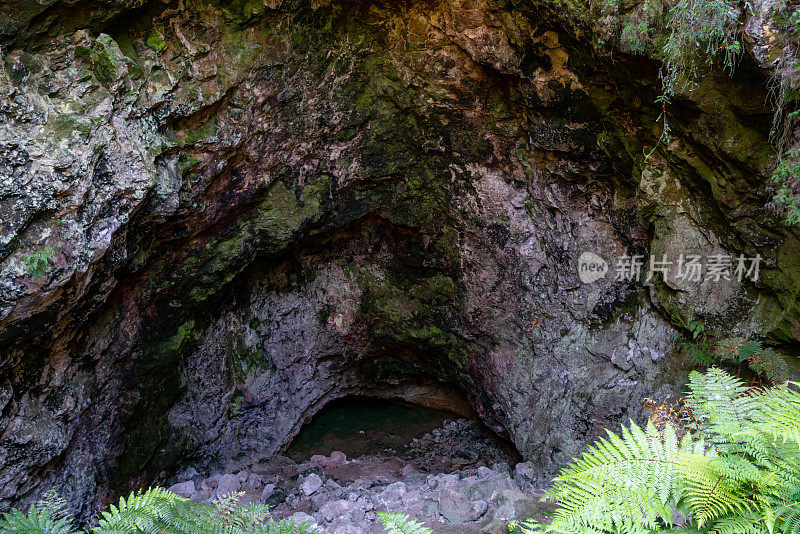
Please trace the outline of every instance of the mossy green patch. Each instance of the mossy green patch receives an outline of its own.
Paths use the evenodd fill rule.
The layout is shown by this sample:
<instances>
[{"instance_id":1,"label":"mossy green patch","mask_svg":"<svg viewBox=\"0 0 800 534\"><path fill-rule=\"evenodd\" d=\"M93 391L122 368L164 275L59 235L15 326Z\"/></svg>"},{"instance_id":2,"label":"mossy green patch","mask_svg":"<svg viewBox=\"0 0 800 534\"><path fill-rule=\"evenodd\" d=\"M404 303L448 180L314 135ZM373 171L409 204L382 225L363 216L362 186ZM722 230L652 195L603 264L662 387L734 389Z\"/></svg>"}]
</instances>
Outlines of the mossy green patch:
<instances>
[{"instance_id":1,"label":"mossy green patch","mask_svg":"<svg viewBox=\"0 0 800 534\"><path fill-rule=\"evenodd\" d=\"M152 28L146 40L146 45L154 49L158 52L162 51L167 47L165 40L164 33L164 29L161 25L156 27Z\"/></svg>"},{"instance_id":2,"label":"mossy green patch","mask_svg":"<svg viewBox=\"0 0 800 534\"><path fill-rule=\"evenodd\" d=\"M215 117L210 120L197 126L195 129L178 132L175 136L175 142L180 147L188 146L196 144L206 140L212 137L216 134L217 126L217 121Z\"/></svg>"},{"instance_id":3,"label":"mossy green patch","mask_svg":"<svg viewBox=\"0 0 800 534\"><path fill-rule=\"evenodd\" d=\"M90 54L90 59L92 66L92 70L98 80L104 84L110 84L118 80L129 72L128 65L132 60L124 55L116 41L106 34L100 34L95 42Z\"/></svg>"},{"instance_id":4,"label":"mossy green patch","mask_svg":"<svg viewBox=\"0 0 800 534\"><path fill-rule=\"evenodd\" d=\"M91 128L94 122L99 122L99 119L92 117L88 117L82 114L72 113L64 113L55 116L52 120L52 131L59 137L68 137L76 132L82 135L89 135L91 132Z\"/></svg>"}]
</instances>

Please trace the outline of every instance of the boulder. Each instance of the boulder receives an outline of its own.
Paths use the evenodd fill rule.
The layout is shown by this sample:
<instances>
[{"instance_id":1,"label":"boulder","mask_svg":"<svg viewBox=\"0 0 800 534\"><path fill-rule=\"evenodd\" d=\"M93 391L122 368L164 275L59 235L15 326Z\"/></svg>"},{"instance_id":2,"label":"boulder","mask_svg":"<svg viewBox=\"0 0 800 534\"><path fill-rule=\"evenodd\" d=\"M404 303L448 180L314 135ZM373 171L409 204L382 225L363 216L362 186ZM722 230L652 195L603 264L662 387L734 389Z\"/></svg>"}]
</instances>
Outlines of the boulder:
<instances>
[{"instance_id":1,"label":"boulder","mask_svg":"<svg viewBox=\"0 0 800 534\"><path fill-rule=\"evenodd\" d=\"M238 475L230 474L226 474L221 476L214 492L214 498L217 498L236 493L240 490L241 483Z\"/></svg>"},{"instance_id":2,"label":"boulder","mask_svg":"<svg viewBox=\"0 0 800 534\"><path fill-rule=\"evenodd\" d=\"M313 494L318 491L323 484L322 480L317 474L313 473L306 477L303 481L301 485L301 489L304 495L309 496Z\"/></svg>"},{"instance_id":3,"label":"boulder","mask_svg":"<svg viewBox=\"0 0 800 534\"><path fill-rule=\"evenodd\" d=\"M191 479L187 481L178 483L168 488L168 491L172 492L185 498L191 498L196 491L195 484Z\"/></svg>"},{"instance_id":4,"label":"boulder","mask_svg":"<svg viewBox=\"0 0 800 534\"><path fill-rule=\"evenodd\" d=\"M331 501L327 503L320 508L320 513L325 520L326 521L331 522L349 513L353 508L353 503L349 501L340 499L341 500Z\"/></svg>"},{"instance_id":5,"label":"boulder","mask_svg":"<svg viewBox=\"0 0 800 534\"><path fill-rule=\"evenodd\" d=\"M313 517L306 513L302 512L297 512L288 519L296 525L305 524L309 530L313 530L318 529L319 525L314 519Z\"/></svg>"},{"instance_id":6,"label":"boulder","mask_svg":"<svg viewBox=\"0 0 800 534\"><path fill-rule=\"evenodd\" d=\"M333 451L330 456L331 464L343 464L347 462L347 457L343 452L339 451Z\"/></svg>"},{"instance_id":7,"label":"boulder","mask_svg":"<svg viewBox=\"0 0 800 534\"><path fill-rule=\"evenodd\" d=\"M275 493L276 485L272 483L265 485L260 497L260 502L266 503L269 498Z\"/></svg>"},{"instance_id":8,"label":"boulder","mask_svg":"<svg viewBox=\"0 0 800 534\"><path fill-rule=\"evenodd\" d=\"M540 512L540 505L539 500L536 496L512 489L503 491L498 500L498 508L493 517L493 521L503 521L520 520L533 517Z\"/></svg>"},{"instance_id":9,"label":"boulder","mask_svg":"<svg viewBox=\"0 0 800 534\"><path fill-rule=\"evenodd\" d=\"M465 495L448 488L442 488L439 492L439 513L448 523L459 524L474 520L475 512L474 514L472 504Z\"/></svg>"}]
</instances>

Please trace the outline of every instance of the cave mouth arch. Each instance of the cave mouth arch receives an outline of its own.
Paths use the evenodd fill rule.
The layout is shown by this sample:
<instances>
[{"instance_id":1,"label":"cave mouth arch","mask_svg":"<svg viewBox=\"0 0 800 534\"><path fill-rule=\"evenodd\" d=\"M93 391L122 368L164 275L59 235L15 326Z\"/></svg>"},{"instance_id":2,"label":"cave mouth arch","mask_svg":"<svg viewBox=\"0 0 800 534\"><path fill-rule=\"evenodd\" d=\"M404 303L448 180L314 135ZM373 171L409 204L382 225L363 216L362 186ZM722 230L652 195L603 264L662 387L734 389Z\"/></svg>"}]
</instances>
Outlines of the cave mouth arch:
<instances>
[{"instance_id":1,"label":"cave mouth arch","mask_svg":"<svg viewBox=\"0 0 800 534\"><path fill-rule=\"evenodd\" d=\"M391 395L384 391L381 395L351 394L331 400L305 421L300 430L288 444L283 454L298 463L308 461L313 455L328 456L335 451L343 452L348 458L355 459L372 456L401 458L428 472L444 472L457 468L487 466L502 462L512 465L521 460L521 456L511 441L493 431L482 422L463 394L455 388L446 386L438 395L421 396L419 388L408 388L405 395ZM430 389L425 387L424 392L430 394Z\"/></svg>"}]
</instances>

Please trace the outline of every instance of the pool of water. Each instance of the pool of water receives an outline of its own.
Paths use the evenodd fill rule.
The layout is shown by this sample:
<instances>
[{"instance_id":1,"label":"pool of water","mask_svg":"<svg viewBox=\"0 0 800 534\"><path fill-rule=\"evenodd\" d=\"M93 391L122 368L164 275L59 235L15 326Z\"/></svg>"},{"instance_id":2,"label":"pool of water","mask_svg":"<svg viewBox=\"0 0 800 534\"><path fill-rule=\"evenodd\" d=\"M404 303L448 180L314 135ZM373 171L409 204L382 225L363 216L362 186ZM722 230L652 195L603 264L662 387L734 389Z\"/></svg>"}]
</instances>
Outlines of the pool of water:
<instances>
[{"instance_id":1,"label":"pool of water","mask_svg":"<svg viewBox=\"0 0 800 534\"><path fill-rule=\"evenodd\" d=\"M459 418L455 413L436 410L397 401L369 398L347 398L331 402L318 412L308 424L303 427L285 454L297 462L303 461L316 454L327 455L336 450L343 452L351 459L364 455L382 453L389 449L397 451L414 439L442 426L445 420Z\"/></svg>"}]
</instances>

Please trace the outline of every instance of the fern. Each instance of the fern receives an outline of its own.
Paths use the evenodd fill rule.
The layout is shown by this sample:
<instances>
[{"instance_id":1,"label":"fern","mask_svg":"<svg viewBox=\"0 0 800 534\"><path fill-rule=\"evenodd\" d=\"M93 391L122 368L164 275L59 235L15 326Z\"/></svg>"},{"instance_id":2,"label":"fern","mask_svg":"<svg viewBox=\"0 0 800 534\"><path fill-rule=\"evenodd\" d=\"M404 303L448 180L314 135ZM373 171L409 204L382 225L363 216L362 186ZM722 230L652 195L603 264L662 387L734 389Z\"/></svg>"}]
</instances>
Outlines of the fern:
<instances>
[{"instance_id":1,"label":"fern","mask_svg":"<svg viewBox=\"0 0 800 534\"><path fill-rule=\"evenodd\" d=\"M410 519L408 514L384 512L378 512L377 514L387 534L432 534L433 530L425 526L421 523Z\"/></svg>"},{"instance_id":2,"label":"fern","mask_svg":"<svg viewBox=\"0 0 800 534\"><path fill-rule=\"evenodd\" d=\"M32 505L26 514L14 509L4 515L0 520L0 533L7 534L76 534L72 528L68 517L54 517L52 514L53 511L45 506L41 507L36 505Z\"/></svg>"},{"instance_id":3,"label":"fern","mask_svg":"<svg viewBox=\"0 0 800 534\"><path fill-rule=\"evenodd\" d=\"M700 427L694 434L687 433L679 443L672 427L668 423L660 433L650 421L644 430L632 422L618 434L610 432L564 469L554 481L545 498L554 499L558 505L550 525L528 519L517 526L523 534L556 533L582 533L663 532L667 530L684 533L725 534L800 533L800 395L794 382L766 390L752 390L739 380L718 369L709 369L705 374L692 372L686 401ZM679 529L672 526L674 511L688 518L686 525Z\"/></svg>"},{"instance_id":4,"label":"fern","mask_svg":"<svg viewBox=\"0 0 800 534\"><path fill-rule=\"evenodd\" d=\"M159 533L157 526L175 506L188 500L161 488L152 488L144 492L139 491L131 494L126 500L123 496L117 506L111 505L108 510L102 512L97 527L93 530L94 534L155 534Z\"/></svg>"},{"instance_id":5,"label":"fern","mask_svg":"<svg viewBox=\"0 0 800 534\"><path fill-rule=\"evenodd\" d=\"M694 442L688 433L679 443L673 428L667 425L662 433L650 422L644 430L632 422L628 428L623 427L620 436L609 431L607 439L601 439L559 474L545 497L558 501L559 505L547 532L616 532L622 530L632 531L639 528L654 529L671 522L673 508L678 505L681 495L676 469L681 465L677 457L680 452L703 454L705 449L702 441ZM528 522L523 526L532 532L537 532L535 522Z\"/></svg>"},{"instance_id":6,"label":"fern","mask_svg":"<svg viewBox=\"0 0 800 534\"><path fill-rule=\"evenodd\" d=\"M102 512L96 526L86 532L92 534L317 534L305 524L298 525L287 521L265 521L269 508L262 504L243 504L239 502L240 494L235 493L222 496L214 501L212 506L195 503L161 488L152 488L146 491L135 492ZM54 493L48 493L43 500L33 505L26 514L14 509L0 520L0 534L76 534L71 527L72 517L66 512L66 503Z\"/></svg>"}]
</instances>

